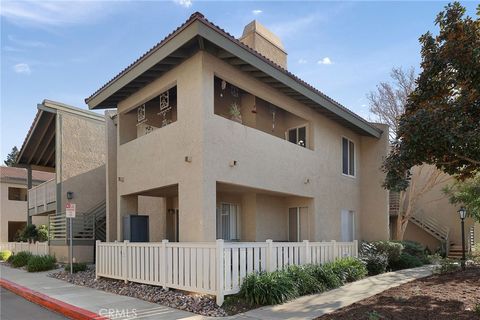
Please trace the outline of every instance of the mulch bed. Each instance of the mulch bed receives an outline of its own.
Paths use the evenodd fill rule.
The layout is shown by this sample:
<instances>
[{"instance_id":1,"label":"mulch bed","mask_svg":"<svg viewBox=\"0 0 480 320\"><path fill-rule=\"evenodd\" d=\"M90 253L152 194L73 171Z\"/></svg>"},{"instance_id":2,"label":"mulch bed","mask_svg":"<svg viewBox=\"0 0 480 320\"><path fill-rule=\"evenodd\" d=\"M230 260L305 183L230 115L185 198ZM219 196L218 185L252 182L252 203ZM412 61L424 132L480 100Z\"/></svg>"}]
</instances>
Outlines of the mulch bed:
<instances>
[{"instance_id":1,"label":"mulch bed","mask_svg":"<svg viewBox=\"0 0 480 320\"><path fill-rule=\"evenodd\" d=\"M388 290L364 300L326 315L316 318L322 320L344 320L348 319L363 320L374 320L393 319L398 320L409 319L428 319L441 320L466 319L471 320L480 319L480 313L475 313L476 305L480 310L480 266L467 268L466 272L458 271L447 274L437 274L410 282Z\"/></svg>"}]
</instances>

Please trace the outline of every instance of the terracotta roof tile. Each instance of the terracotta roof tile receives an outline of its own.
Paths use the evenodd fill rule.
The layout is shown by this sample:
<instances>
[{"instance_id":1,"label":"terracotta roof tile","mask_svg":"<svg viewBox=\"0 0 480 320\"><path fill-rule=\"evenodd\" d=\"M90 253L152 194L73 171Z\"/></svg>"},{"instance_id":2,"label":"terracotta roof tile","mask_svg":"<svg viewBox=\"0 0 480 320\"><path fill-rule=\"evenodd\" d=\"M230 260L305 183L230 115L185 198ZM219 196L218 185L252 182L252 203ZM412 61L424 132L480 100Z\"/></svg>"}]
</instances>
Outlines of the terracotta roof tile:
<instances>
[{"instance_id":1,"label":"terracotta roof tile","mask_svg":"<svg viewBox=\"0 0 480 320\"><path fill-rule=\"evenodd\" d=\"M241 42L232 35L220 27L209 21L201 12L195 12L180 26L155 45L134 62L124 69L95 92L89 97L84 100L87 104L96 95L126 73L132 68L141 62L146 57L161 47L178 33L192 23L197 20L202 22L221 33L227 38L244 48L254 55L261 59L301 84L318 94L338 107L360 120L369 125L370 123L352 111L314 87L279 65L257 51ZM376 130L380 130L378 128L372 127Z\"/></svg>"}]
</instances>

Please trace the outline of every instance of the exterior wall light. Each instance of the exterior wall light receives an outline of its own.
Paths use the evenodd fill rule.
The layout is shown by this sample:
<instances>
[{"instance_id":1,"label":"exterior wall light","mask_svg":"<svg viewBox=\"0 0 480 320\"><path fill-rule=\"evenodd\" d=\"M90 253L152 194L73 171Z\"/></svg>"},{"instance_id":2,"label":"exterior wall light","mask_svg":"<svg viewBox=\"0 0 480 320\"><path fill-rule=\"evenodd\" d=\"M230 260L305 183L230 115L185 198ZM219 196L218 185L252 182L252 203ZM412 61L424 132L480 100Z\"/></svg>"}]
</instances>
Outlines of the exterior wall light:
<instances>
[{"instance_id":1,"label":"exterior wall light","mask_svg":"<svg viewBox=\"0 0 480 320\"><path fill-rule=\"evenodd\" d=\"M66 196L68 200L72 200L73 198L73 192L69 191L66 193Z\"/></svg>"},{"instance_id":2,"label":"exterior wall light","mask_svg":"<svg viewBox=\"0 0 480 320\"><path fill-rule=\"evenodd\" d=\"M185 156L185 162L191 163L192 161L192 157L190 156Z\"/></svg>"}]
</instances>

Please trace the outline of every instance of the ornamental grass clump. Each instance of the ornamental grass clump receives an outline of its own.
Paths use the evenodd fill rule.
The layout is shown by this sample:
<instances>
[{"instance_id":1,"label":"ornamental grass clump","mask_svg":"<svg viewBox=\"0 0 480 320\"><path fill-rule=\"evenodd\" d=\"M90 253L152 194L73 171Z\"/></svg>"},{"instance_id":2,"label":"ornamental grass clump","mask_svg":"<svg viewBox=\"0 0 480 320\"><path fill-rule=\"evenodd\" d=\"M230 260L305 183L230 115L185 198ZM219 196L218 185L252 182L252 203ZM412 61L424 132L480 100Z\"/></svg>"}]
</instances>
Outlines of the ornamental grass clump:
<instances>
[{"instance_id":1,"label":"ornamental grass clump","mask_svg":"<svg viewBox=\"0 0 480 320\"><path fill-rule=\"evenodd\" d=\"M48 255L44 255L40 256L31 256L27 264L27 271L30 272L37 272L50 270L55 268L56 264L56 260L55 257Z\"/></svg>"},{"instance_id":2,"label":"ornamental grass clump","mask_svg":"<svg viewBox=\"0 0 480 320\"><path fill-rule=\"evenodd\" d=\"M9 250L3 250L1 251L0 252L0 261L7 261L10 257L11 255L12 257L12 252Z\"/></svg>"},{"instance_id":3,"label":"ornamental grass clump","mask_svg":"<svg viewBox=\"0 0 480 320\"><path fill-rule=\"evenodd\" d=\"M32 256L31 252L21 251L15 254L10 257L9 261L13 267L18 268L26 266L29 260Z\"/></svg>"},{"instance_id":4,"label":"ornamental grass clump","mask_svg":"<svg viewBox=\"0 0 480 320\"><path fill-rule=\"evenodd\" d=\"M297 287L292 278L284 269L279 271L271 272L254 273L247 276L243 281L239 295L248 303L252 305L269 305L282 303L292 299L298 296L298 292Z\"/></svg>"},{"instance_id":5,"label":"ornamental grass clump","mask_svg":"<svg viewBox=\"0 0 480 320\"><path fill-rule=\"evenodd\" d=\"M299 295L306 295L325 291L326 286L318 280L315 276L314 268L311 266L298 266L294 265L287 268L286 272L292 279L297 286L297 290Z\"/></svg>"},{"instance_id":6,"label":"ornamental grass clump","mask_svg":"<svg viewBox=\"0 0 480 320\"><path fill-rule=\"evenodd\" d=\"M334 289L342 286L342 281L339 275L335 273L332 263L327 263L323 265L312 265L312 272L315 278L328 290Z\"/></svg>"},{"instance_id":7,"label":"ornamental grass clump","mask_svg":"<svg viewBox=\"0 0 480 320\"><path fill-rule=\"evenodd\" d=\"M343 284L359 280L367 276L368 273L365 262L353 257L347 257L345 258L339 259L331 263L333 272L339 276Z\"/></svg>"}]
</instances>

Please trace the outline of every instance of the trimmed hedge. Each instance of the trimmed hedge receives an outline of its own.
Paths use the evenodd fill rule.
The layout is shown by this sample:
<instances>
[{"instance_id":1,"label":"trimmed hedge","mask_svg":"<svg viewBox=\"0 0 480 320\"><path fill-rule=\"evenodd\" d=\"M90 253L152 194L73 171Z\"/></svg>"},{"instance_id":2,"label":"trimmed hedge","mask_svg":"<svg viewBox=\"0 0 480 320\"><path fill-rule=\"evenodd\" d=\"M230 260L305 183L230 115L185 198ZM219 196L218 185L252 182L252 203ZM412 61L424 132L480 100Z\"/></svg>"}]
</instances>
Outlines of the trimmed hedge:
<instances>
[{"instance_id":1,"label":"trimmed hedge","mask_svg":"<svg viewBox=\"0 0 480 320\"><path fill-rule=\"evenodd\" d=\"M27 271L30 272L37 272L50 270L55 268L56 262L56 261L55 257L48 255L43 255L41 256L33 256L28 260L27 267Z\"/></svg>"},{"instance_id":2,"label":"trimmed hedge","mask_svg":"<svg viewBox=\"0 0 480 320\"><path fill-rule=\"evenodd\" d=\"M11 255L12 257L12 252L9 250L4 250L0 251L0 261L8 261L8 259L9 259Z\"/></svg>"},{"instance_id":3,"label":"trimmed hedge","mask_svg":"<svg viewBox=\"0 0 480 320\"><path fill-rule=\"evenodd\" d=\"M87 265L84 263L73 263L72 265L72 269L73 273L81 272L82 271L86 271L87 269ZM70 272L70 264L66 264L64 268L65 271Z\"/></svg>"},{"instance_id":4,"label":"trimmed hedge","mask_svg":"<svg viewBox=\"0 0 480 320\"><path fill-rule=\"evenodd\" d=\"M422 266L424 263L416 256L414 256L404 252L405 253L402 253L398 260L394 261L394 263L392 266L392 270L399 270L413 268Z\"/></svg>"},{"instance_id":5,"label":"trimmed hedge","mask_svg":"<svg viewBox=\"0 0 480 320\"><path fill-rule=\"evenodd\" d=\"M272 272L265 272L250 274L243 281L239 295L245 302L251 305L266 305L282 303L299 296L304 295L322 292L329 289L338 288L346 282L356 281L366 276L367 272L365 264L357 258L345 258L321 265L291 266L283 270Z\"/></svg>"},{"instance_id":6,"label":"trimmed hedge","mask_svg":"<svg viewBox=\"0 0 480 320\"><path fill-rule=\"evenodd\" d=\"M27 265L29 260L32 256L32 255L30 252L22 251L11 256L9 260L11 263L13 267L18 268L23 267Z\"/></svg>"}]
</instances>

